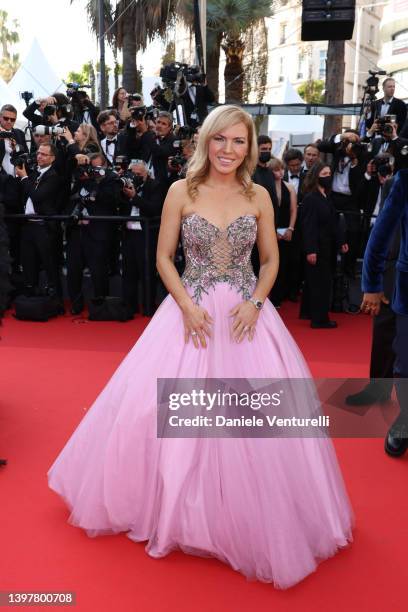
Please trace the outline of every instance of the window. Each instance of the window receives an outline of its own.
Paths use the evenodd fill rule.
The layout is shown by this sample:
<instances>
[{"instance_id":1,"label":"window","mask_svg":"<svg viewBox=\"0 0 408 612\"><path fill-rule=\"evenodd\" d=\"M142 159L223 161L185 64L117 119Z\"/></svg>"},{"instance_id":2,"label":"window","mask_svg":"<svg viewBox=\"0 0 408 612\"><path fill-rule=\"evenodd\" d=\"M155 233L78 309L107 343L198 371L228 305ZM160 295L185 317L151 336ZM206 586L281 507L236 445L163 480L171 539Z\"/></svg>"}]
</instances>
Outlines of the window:
<instances>
[{"instance_id":1,"label":"window","mask_svg":"<svg viewBox=\"0 0 408 612\"><path fill-rule=\"evenodd\" d=\"M369 28L369 32L367 44L371 46L375 46L374 35L375 37L374 26L375 25L370 25Z\"/></svg>"},{"instance_id":2,"label":"window","mask_svg":"<svg viewBox=\"0 0 408 612\"><path fill-rule=\"evenodd\" d=\"M399 32L393 36L392 49L393 54L408 53L408 29Z\"/></svg>"},{"instance_id":3,"label":"window","mask_svg":"<svg viewBox=\"0 0 408 612\"><path fill-rule=\"evenodd\" d=\"M280 82L284 80L284 67L283 69L284 63L284 59L281 55L279 63L279 79L278 79Z\"/></svg>"},{"instance_id":4,"label":"window","mask_svg":"<svg viewBox=\"0 0 408 612\"><path fill-rule=\"evenodd\" d=\"M279 44L281 44L281 45L286 43L287 28L287 24L286 23L282 23L280 26L280 40Z\"/></svg>"},{"instance_id":5,"label":"window","mask_svg":"<svg viewBox=\"0 0 408 612\"><path fill-rule=\"evenodd\" d=\"M304 58L302 54L299 54L298 59L297 78L298 79L303 79L303 74Z\"/></svg>"},{"instance_id":6,"label":"window","mask_svg":"<svg viewBox=\"0 0 408 612\"><path fill-rule=\"evenodd\" d=\"M326 76L326 66L327 50L320 50L319 53L319 78L320 80L324 80Z\"/></svg>"}]
</instances>

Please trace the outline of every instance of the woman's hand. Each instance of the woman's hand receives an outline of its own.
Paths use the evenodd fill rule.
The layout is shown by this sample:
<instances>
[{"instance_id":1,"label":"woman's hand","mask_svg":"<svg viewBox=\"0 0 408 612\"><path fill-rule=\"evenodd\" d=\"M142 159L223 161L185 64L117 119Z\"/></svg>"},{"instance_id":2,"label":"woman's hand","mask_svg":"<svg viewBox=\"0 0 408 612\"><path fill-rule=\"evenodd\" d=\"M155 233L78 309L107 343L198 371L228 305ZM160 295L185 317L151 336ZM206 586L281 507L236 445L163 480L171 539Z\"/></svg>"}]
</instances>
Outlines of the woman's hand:
<instances>
[{"instance_id":1,"label":"woman's hand","mask_svg":"<svg viewBox=\"0 0 408 612\"><path fill-rule=\"evenodd\" d=\"M77 154L76 153L75 158L77 161L78 165L82 165L89 164L89 157L83 154Z\"/></svg>"},{"instance_id":2,"label":"woman's hand","mask_svg":"<svg viewBox=\"0 0 408 612\"><path fill-rule=\"evenodd\" d=\"M341 249L341 253L345 254L346 253L349 251L349 247L347 243L346 243L342 245L340 251Z\"/></svg>"},{"instance_id":3,"label":"woman's hand","mask_svg":"<svg viewBox=\"0 0 408 612\"><path fill-rule=\"evenodd\" d=\"M315 253L311 253L306 256L307 262L311 265L316 265L317 261L317 254Z\"/></svg>"},{"instance_id":4,"label":"woman's hand","mask_svg":"<svg viewBox=\"0 0 408 612\"><path fill-rule=\"evenodd\" d=\"M283 235L283 240L287 241L291 241L292 239L292 230L288 229L287 229L285 233Z\"/></svg>"},{"instance_id":5,"label":"woman's hand","mask_svg":"<svg viewBox=\"0 0 408 612\"><path fill-rule=\"evenodd\" d=\"M213 323L213 319L205 309L195 304L191 304L183 313L185 336L185 341L187 344L191 335L195 348L199 348L199 341L204 349L207 347L206 334L210 339L211 335L210 325Z\"/></svg>"},{"instance_id":6,"label":"woman's hand","mask_svg":"<svg viewBox=\"0 0 408 612\"><path fill-rule=\"evenodd\" d=\"M237 305L230 311L229 316L234 317L232 325L232 338L237 342L241 342L244 338L247 333L249 341L252 341L255 332L256 324L259 314L259 312L251 302L246 301Z\"/></svg>"}]
</instances>

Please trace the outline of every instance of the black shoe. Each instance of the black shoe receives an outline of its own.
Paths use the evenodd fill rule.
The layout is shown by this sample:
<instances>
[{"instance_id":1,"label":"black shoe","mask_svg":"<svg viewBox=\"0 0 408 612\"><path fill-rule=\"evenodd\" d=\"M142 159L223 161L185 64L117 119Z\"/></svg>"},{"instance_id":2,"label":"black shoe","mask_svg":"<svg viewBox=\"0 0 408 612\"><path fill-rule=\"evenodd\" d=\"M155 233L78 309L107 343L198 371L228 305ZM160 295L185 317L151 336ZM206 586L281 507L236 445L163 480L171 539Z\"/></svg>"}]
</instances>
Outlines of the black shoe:
<instances>
[{"instance_id":1,"label":"black shoe","mask_svg":"<svg viewBox=\"0 0 408 612\"><path fill-rule=\"evenodd\" d=\"M338 326L336 321L325 321L327 322L317 323L311 322L311 328L316 329L333 329L338 327L336 326Z\"/></svg>"},{"instance_id":2,"label":"black shoe","mask_svg":"<svg viewBox=\"0 0 408 612\"><path fill-rule=\"evenodd\" d=\"M71 315L77 315L81 314L84 309L84 306L82 305L73 305L70 311Z\"/></svg>"},{"instance_id":3,"label":"black shoe","mask_svg":"<svg viewBox=\"0 0 408 612\"><path fill-rule=\"evenodd\" d=\"M298 298L296 294L292 294L288 296L288 300L293 303L297 303L298 302Z\"/></svg>"},{"instance_id":4,"label":"black shoe","mask_svg":"<svg viewBox=\"0 0 408 612\"><path fill-rule=\"evenodd\" d=\"M385 402L390 400L390 395L382 393L375 389L365 388L359 392L346 396L345 401L346 404L352 406L362 406Z\"/></svg>"},{"instance_id":5,"label":"black shoe","mask_svg":"<svg viewBox=\"0 0 408 612\"><path fill-rule=\"evenodd\" d=\"M389 432L388 432L385 439L385 452L389 455L393 457L399 457L403 455L406 451L408 447L408 438L403 438L395 437Z\"/></svg>"}]
</instances>

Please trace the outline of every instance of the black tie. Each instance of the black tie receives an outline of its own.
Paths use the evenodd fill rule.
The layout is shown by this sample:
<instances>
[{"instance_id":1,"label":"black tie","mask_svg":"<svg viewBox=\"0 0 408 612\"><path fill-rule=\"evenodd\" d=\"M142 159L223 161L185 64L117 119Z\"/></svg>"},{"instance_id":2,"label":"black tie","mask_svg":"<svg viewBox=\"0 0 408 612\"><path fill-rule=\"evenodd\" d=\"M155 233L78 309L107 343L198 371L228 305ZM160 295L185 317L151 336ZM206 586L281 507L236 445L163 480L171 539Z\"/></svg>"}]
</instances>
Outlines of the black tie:
<instances>
[{"instance_id":1,"label":"black tie","mask_svg":"<svg viewBox=\"0 0 408 612\"><path fill-rule=\"evenodd\" d=\"M117 140L107 140L106 143L106 148L109 149L107 148L111 145L116 145Z\"/></svg>"},{"instance_id":2,"label":"black tie","mask_svg":"<svg viewBox=\"0 0 408 612\"><path fill-rule=\"evenodd\" d=\"M290 175L290 179L295 179L293 178L299 179L299 175Z\"/></svg>"}]
</instances>

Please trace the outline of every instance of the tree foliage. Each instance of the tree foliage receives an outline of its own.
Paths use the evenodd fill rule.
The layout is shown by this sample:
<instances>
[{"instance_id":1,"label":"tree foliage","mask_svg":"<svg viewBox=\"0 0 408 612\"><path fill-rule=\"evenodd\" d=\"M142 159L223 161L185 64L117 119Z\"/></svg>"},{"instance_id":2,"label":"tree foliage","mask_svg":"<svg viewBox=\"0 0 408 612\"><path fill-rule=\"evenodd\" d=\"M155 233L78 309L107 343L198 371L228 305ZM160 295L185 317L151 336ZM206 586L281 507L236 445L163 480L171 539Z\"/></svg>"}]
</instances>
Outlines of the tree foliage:
<instances>
[{"instance_id":1,"label":"tree foliage","mask_svg":"<svg viewBox=\"0 0 408 612\"><path fill-rule=\"evenodd\" d=\"M8 13L4 10L0 10L0 43L2 51L2 58L0 62L0 75L6 82L10 81L20 66L19 53L13 53L12 48L15 44L19 42L19 38L18 29L19 25L17 20L12 21L11 26L8 22Z\"/></svg>"},{"instance_id":2,"label":"tree foliage","mask_svg":"<svg viewBox=\"0 0 408 612\"><path fill-rule=\"evenodd\" d=\"M298 88L298 94L302 97L304 101L310 104L320 104L324 103L325 98L324 91L325 84L323 80L315 80L311 79L302 83Z\"/></svg>"}]
</instances>

